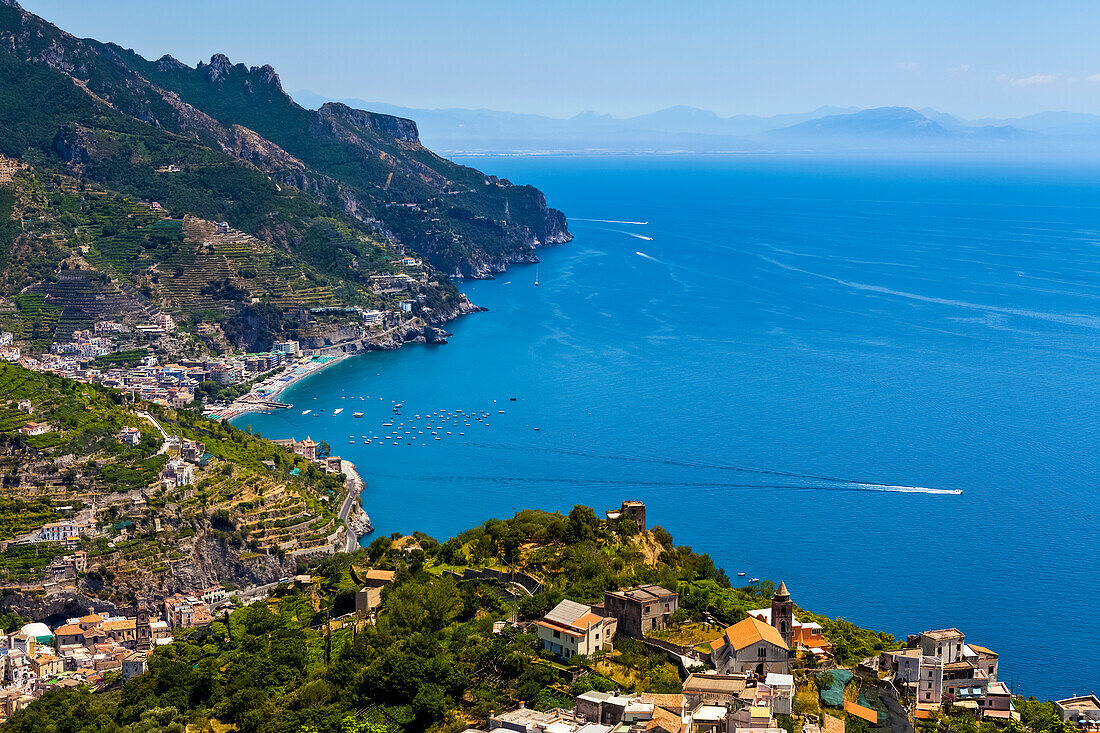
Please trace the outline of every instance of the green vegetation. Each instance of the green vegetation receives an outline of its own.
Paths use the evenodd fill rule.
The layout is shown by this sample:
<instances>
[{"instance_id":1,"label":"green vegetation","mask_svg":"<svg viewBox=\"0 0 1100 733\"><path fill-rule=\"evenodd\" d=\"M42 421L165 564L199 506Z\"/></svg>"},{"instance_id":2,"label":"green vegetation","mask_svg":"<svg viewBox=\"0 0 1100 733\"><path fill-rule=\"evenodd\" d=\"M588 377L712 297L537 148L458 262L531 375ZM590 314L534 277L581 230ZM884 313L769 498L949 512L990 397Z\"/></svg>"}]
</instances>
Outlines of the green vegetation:
<instances>
[{"instance_id":1,"label":"green vegetation","mask_svg":"<svg viewBox=\"0 0 1100 733\"><path fill-rule=\"evenodd\" d=\"M294 337L299 307L393 307L393 301L410 296L434 314L454 313L461 296L446 277L416 268L417 282L404 294L379 295L370 287L372 274L399 272L396 261L405 248L425 253L442 273L484 271L532 253L532 240L553 241L568 236L563 214L549 209L537 189L502 182L438 157L418 144L412 122L333 106L319 113L302 109L283 93L271 68L189 66L152 62L118 46L74 39L45 21L5 5L0 8L0 31L9 31L13 43L0 49L0 154L20 158L35 170L18 177L14 191L0 195L0 296L26 295L14 317L0 313L0 324L42 349L58 336L89 325L79 308L50 309L52 303L87 302L89 291L118 300L135 313L151 305L170 311L181 322L215 321L234 345L263 350L276 337ZM62 268L91 266L112 279L89 284L57 277ZM78 81L43 60L57 54L76 61ZM198 221L226 221L243 234L212 235ZM26 227L15 230L9 216L13 211Z\"/></svg>"},{"instance_id":2,"label":"green vegetation","mask_svg":"<svg viewBox=\"0 0 1100 733\"><path fill-rule=\"evenodd\" d=\"M342 474L326 475L317 466L265 440L186 410L175 411L148 404L126 405L120 392L0 363L0 444L5 450L0 459L0 539L8 539L60 518L57 506L68 504L78 508L89 493L100 497L96 521L107 535L83 542L91 560L127 580L87 589L123 601L132 600L146 575L170 573L172 564L190 551L179 552L179 544L200 533L215 540L231 555L280 553L282 544L306 548L324 545L336 528L338 507L346 492ZM149 410L171 434L204 443L210 461L194 468L195 483L184 488L160 487L160 473L170 455L160 452L162 438L151 424L131 410ZM43 552L31 563L22 548L9 548L9 555L0 556L0 578L21 581L36 581L50 558L42 544ZM153 487L146 502L137 505L114 498L121 492ZM17 429L29 420L45 421L54 429L42 435L26 436ZM125 425L140 429L141 440L131 448L116 437ZM19 410L19 400L30 399L33 415Z\"/></svg>"},{"instance_id":3,"label":"green vegetation","mask_svg":"<svg viewBox=\"0 0 1100 733\"><path fill-rule=\"evenodd\" d=\"M126 367L133 367L139 365L148 354L148 348L141 348L137 349L127 350L97 357L92 362L93 366L100 369L104 369L121 366Z\"/></svg>"}]
</instances>

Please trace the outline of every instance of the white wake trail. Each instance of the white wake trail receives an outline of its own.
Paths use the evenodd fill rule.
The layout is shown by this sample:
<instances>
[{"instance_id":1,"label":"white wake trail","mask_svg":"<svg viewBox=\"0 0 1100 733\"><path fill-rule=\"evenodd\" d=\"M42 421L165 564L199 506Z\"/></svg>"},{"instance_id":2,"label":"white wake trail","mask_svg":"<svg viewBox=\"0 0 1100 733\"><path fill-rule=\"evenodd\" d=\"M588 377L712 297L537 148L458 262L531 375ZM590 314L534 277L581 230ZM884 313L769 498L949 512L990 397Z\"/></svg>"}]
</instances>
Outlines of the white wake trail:
<instances>
[{"instance_id":1,"label":"white wake trail","mask_svg":"<svg viewBox=\"0 0 1100 733\"><path fill-rule=\"evenodd\" d=\"M569 217L572 221L579 221L603 223L609 223L633 225L648 225L649 221L632 221L616 220L596 219Z\"/></svg>"},{"instance_id":2,"label":"white wake trail","mask_svg":"<svg viewBox=\"0 0 1100 733\"><path fill-rule=\"evenodd\" d=\"M916 493L946 495L960 495L964 492L958 489L939 489L924 487L893 485L886 485L858 483L853 484L864 490L873 491L880 491L902 493Z\"/></svg>"}]
</instances>

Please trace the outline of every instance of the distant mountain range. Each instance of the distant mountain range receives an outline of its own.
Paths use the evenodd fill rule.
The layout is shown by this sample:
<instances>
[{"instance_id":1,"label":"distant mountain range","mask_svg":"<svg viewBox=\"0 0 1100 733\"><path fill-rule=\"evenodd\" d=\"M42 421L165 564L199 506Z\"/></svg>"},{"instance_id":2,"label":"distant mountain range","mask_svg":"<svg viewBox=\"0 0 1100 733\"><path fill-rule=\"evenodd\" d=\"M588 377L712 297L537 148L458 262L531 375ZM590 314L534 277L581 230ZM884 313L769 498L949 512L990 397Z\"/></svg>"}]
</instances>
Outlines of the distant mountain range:
<instances>
[{"instance_id":1,"label":"distant mountain range","mask_svg":"<svg viewBox=\"0 0 1100 733\"><path fill-rule=\"evenodd\" d=\"M566 119L485 109L417 109L355 99L336 100L355 107L417 120L422 139L433 148L448 153L491 153L590 152L622 153L815 151L982 152L1027 151L1100 152L1100 116L1067 112L1046 112L1019 118L966 120L931 108L883 107L870 109L823 107L807 112L769 116L739 115L724 117L696 107L676 106L639 116L620 118L587 111ZM331 100L310 91L295 92L292 97L305 108L316 108Z\"/></svg>"}]
</instances>

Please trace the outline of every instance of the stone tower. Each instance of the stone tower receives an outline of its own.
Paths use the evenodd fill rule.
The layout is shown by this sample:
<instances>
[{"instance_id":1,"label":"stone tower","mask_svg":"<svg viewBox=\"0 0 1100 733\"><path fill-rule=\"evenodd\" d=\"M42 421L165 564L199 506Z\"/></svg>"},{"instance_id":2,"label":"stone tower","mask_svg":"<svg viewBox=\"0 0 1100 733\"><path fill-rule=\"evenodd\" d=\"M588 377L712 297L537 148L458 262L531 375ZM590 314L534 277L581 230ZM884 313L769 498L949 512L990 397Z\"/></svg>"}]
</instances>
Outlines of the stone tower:
<instances>
[{"instance_id":1,"label":"stone tower","mask_svg":"<svg viewBox=\"0 0 1100 733\"><path fill-rule=\"evenodd\" d=\"M139 651L149 651L152 646L152 641L150 621L150 613L148 605L145 600L141 600L138 604L136 616L136 649Z\"/></svg>"},{"instance_id":2,"label":"stone tower","mask_svg":"<svg viewBox=\"0 0 1100 733\"><path fill-rule=\"evenodd\" d=\"M785 643L790 647L793 639L793 604L785 583L781 581L779 586L773 595L771 606L771 622L783 638Z\"/></svg>"}]
</instances>

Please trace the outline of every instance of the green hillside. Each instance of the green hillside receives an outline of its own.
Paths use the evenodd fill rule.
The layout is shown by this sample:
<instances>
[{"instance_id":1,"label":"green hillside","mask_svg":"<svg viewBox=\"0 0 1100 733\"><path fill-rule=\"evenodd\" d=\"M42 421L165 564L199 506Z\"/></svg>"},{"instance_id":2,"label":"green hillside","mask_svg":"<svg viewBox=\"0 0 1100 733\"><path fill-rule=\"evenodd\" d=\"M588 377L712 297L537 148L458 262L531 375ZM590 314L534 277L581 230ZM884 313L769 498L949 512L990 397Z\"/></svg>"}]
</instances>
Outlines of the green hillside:
<instances>
[{"instance_id":1,"label":"green hillside","mask_svg":"<svg viewBox=\"0 0 1100 733\"><path fill-rule=\"evenodd\" d=\"M128 402L116 391L31 371L12 365L0 364L0 476L0 517L0 539L10 539L57 517L56 506L99 507L92 519L99 529L99 537L83 540L97 578L111 576L113 583L101 586L81 580L77 586L85 592L125 603L160 586L189 555L192 544L202 536L217 542L233 558L277 556L276 569L283 561L283 551L326 545L338 526L336 514L346 492L343 475L325 475L317 466L261 438L187 412ZM162 449L161 433L139 411L149 411L170 435L204 443L207 457L190 485L168 488L160 483L160 471L179 448ZM124 425L141 430L141 441L131 448L117 438ZM50 430L32 437L19 431L28 421L46 422ZM9 574L5 555L0 555L0 581L35 581L33 574L19 579ZM3 510L25 504L25 514L9 517ZM20 400L30 400L32 413L21 411ZM134 504L133 490L142 491L143 503ZM124 538L118 530L128 528Z\"/></svg>"}]
</instances>

